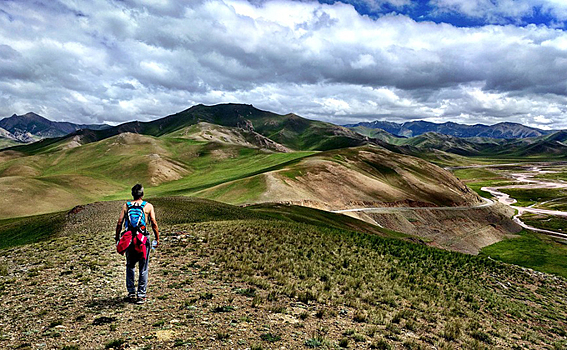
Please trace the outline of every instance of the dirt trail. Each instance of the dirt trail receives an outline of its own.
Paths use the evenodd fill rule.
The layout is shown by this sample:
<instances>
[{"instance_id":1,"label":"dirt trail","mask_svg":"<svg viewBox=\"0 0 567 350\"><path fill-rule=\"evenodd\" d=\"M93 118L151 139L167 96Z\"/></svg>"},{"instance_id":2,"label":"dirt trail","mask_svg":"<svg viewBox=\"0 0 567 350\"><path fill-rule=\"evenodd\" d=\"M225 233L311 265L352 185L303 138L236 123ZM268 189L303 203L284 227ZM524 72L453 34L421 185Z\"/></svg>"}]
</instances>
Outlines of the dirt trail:
<instances>
[{"instance_id":1,"label":"dirt trail","mask_svg":"<svg viewBox=\"0 0 567 350\"><path fill-rule=\"evenodd\" d=\"M403 211L424 209L431 210L450 211L467 210L481 208L489 207L495 204L495 202L491 200L486 198L482 198L484 203L474 206L468 206L446 207L380 207L360 208L356 208L341 210L330 211L334 213L359 212L382 212L387 213L399 211Z\"/></svg>"}]
</instances>

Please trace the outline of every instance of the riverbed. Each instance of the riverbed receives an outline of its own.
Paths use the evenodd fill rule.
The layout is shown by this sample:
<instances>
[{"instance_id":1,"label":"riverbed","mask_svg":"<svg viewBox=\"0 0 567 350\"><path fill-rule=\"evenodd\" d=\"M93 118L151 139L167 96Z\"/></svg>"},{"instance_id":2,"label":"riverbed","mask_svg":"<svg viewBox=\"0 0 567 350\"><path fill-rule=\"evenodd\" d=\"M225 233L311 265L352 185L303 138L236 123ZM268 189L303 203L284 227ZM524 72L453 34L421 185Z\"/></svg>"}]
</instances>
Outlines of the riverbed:
<instances>
[{"instance_id":1,"label":"riverbed","mask_svg":"<svg viewBox=\"0 0 567 350\"><path fill-rule=\"evenodd\" d=\"M514 182L525 183L512 185L493 187L482 187L481 190L492 194L499 202L509 206L517 210L517 214L512 219L521 226L527 229L547 234L559 238L567 240L567 234L555 231L541 229L525 224L520 218L525 212L540 214L567 217L567 212L561 211L536 208L532 206L526 207L514 206L518 201L500 190L506 189L554 189L567 188L567 182L559 180L543 180L535 178L537 175L554 172L549 170L543 170L541 166L530 165L525 167L525 171L518 172L514 171L506 174L506 176L511 178ZM517 169L519 164L512 164L508 165L503 165L485 166L488 167L496 167L500 168L508 166L512 166Z\"/></svg>"}]
</instances>

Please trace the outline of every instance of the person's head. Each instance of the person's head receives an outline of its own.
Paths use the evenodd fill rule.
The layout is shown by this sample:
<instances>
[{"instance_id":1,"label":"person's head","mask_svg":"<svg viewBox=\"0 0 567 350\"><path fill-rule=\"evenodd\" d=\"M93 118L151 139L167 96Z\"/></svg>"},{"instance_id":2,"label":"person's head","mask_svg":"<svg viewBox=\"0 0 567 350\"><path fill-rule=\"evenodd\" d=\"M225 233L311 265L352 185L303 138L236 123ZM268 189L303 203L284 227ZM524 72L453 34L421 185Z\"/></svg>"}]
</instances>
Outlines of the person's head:
<instances>
[{"instance_id":1,"label":"person's head","mask_svg":"<svg viewBox=\"0 0 567 350\"><path fill-rule=\"evenodd\" d=\"M140 184L136 184L136 185L132 187L131 192L134 200L137 200L142 198L144 194L144 189L142 185Z\"/></svg>"}]
</instances>

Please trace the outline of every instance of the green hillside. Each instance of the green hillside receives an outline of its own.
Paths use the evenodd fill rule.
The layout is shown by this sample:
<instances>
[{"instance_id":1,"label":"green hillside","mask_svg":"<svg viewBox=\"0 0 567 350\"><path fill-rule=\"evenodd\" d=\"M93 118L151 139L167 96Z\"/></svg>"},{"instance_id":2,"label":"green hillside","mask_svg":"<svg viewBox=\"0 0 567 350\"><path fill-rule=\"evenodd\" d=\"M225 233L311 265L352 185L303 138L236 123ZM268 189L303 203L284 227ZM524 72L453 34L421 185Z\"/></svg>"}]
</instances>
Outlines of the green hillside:
<instances>
[{"instance_id":1,"label":"green hillside","mask_svg":"<svg viewBox=\"0 0 567 350\"><path fill-rule=\"evenodd\" d=\"M142 182L155 195L189 194L228 181L232 181L276 169L296 160L314 154L310 152L281 153L234 145L165 137L159 138L129 133L124 133L104 140L68 148L64 144L52 145L51 150L28 156L13 156L0 163L0 188L4 195L4 200L10 204L0 209L0 218L46 213L70 208L78 204L123 197L128 194L133 183ZM28 202L36 202L31 207Z\"/></svg>"},{"instance_id":2,"label":"green hillside","mask_svg":"<svg viewBox=\"0 0 567 350\"><path fill-rule=\"evenodd\" d=\"M113 229L121 202L97 203L78 208L63 217L65 222L45 220L53 229L52 235L37 242L0 250L0 299L1 347L25 349L42 342L46 348L67 349L116 348L255 348L330 348L425 349L434 346L439 349L527 348L561 348L565 346L566 304L561 292L567 287L565 280L524 270L485 258L449 252L388 237L390 233L356 220L311 209L288 206L261 206L241 208L208 201L183 198L155 198L154 203L162 234L160 246L152 255L150 268L149 301L141 306L124 302L124 258L113 251ZM16 231L30 223L26 223L10 222L11 228ZM6 222L0 222L0 232L6 234Z\"/></svg>"},{"instance_id":3,"label":"green hillside","mask_svg":"<svg viewBox=\"0 0 567 350\"><path fill-rule=\"evenodd\" d=\"M373 138L397 147L398 152L414 155L442 165L454 165L458 164L460 156L475 158L481 161L507 160L512 161L530 161L551 159L565 159L567 152L567 132L563 131L556 132L552 134L536 137L512 139L499 139L484 137L458 137L446 135L435 132L428 132L418 136L408 138L395 136L381 129L376 129L363 126L350 127L350 129L368 137ZM441 152L446 153L444 157Z\"/></svg>"},{"instance_id":4,"label":"green hillside","mask_svg":"<svg viewBox=\"0 0 567 350\"><path fill-rule=\"evenodd\" d=\"M345 148L323 152L305 151L290 152L289 149L254 131L201 122L158 137L132 133L126 133L83 144L77 134L73 138L51 139L27 146L28 154L19 152L20 147L1 154L7 159L0 163L0 187L9 205L0 208L0 218L31 215L52 212L95 201L118 199L128 195L130 186L138 182L144 184L154 196L191 195L237 204L277 201L312 201L320 208L341 208L356 202L380 203L412 201L444 206L478 203L478 199L449 173L424 161L376 146ZM261 127L271 119L259 117L254 119ZM30 201L38 202L33 206L26 205ZM218 116L217 121L225 121Z\"/></svg>"},{"instance_id":5,"label":"green hillside","mask_svg":"<svg viewBox=\"0 0 567 350\"><path fill-rule=\"evenodd\" d=\"M6 148L18 145L21 143L14 141L10 139L0 137L0 150Z\"/></svg>"}]
</instances>

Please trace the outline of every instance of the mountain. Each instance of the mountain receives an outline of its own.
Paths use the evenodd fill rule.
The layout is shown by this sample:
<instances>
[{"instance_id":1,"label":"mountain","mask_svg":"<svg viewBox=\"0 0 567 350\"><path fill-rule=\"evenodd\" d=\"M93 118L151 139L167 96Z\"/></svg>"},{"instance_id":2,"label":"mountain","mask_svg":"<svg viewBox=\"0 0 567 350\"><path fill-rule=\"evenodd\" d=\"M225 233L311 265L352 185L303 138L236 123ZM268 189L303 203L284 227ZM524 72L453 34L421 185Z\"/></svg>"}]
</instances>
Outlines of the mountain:
<instances>
[{"instance_id":1,"label":"mountain","mask_svg":"<svg viewBox=\"0 0 567 350\"><path fill-rule=\"evenodd\" d=\"M459 137L431 131L412 137L406 137L396 136L381 129L374 129L364 126L357 126L350 129L368 137L374 142L380 141L392 145L390 147L382 145L397 152L416 156L440 164L448 165L457 160L452 155L470 157L517 158L528 157L561 159L567 157L567 131L558 131L548 134L535 137L505 138L498 138L482 136L468 137Z\"/></svg>"},{"instance_id":2,"label":"mountain","mask_svg":"<svg viewBox=\"0 0 567 350\"><path fill-rule=\"evenodd\" d=\"M237 104L222 104L212 106L196 105L184 111L149 122L130 122L102 130L80 130L63 138L56 140L46 140L40 143L17 149L22 152L40 152L43 146L50 147L57 142L66 142L73 139L82 144L101 140L127 132L159 137L201 123L207 123L232 128L238 128L246 132L258 134L292 150L324 150L363 145L368 142L368 138L347 128L329 123L306 119L294 114L281 115L257 109L251 105Z\"/></svg>"},{"instance_id":3,"label":"mountain","mask_svg":"<svg viewBox=\"0 0 567 350\"><path fill-rule=\"evenodd\" d=\"M559 131L548 135L540 136L540 137L515 140L516 141L511 140L504 144L498 149L492 150L496 154L510 154L519 157L524 157L543 156L549 158L563 158L567 157L567 131Z\"/></svg>"},{"instance_id":4,"label":"mountain","mask_svg":"<svg viewBox=\"0 0 567 350\"><path fill-rule=\"evenodd\" d=\"M421 135L428 132L435 132L441 134L464 138L465 137L483 137L505 139L511 139L543 136L556 132L551 130L544 130L525 126L520 124L507 122L490 125L477 124L473 125L465 125L452 122L440 123L435 123L423 121L415 121L403 123L397 123L382 121L376 121L372 122L365 122L354 124L348 124L343 126L351 128L360 132L360 127L364 127L368 129L381 129L396 136L405 137L413 137Z\"/></svg>"},{"instance_id":5,"label":"mountain","mask_svg":"<svg viewBox=\"0 0 567 350\"><path fill-rule=\"evenodd\" d=\"M39 139L65 136L78 130L83 129L101 130L110 127L105 124L77 124L66 122L55 122L31 112L24 115L14 115L0 120L0 127L11 133L12 137L16 140L22 142L32 142Z\"/></svg>"}]
</instances>

